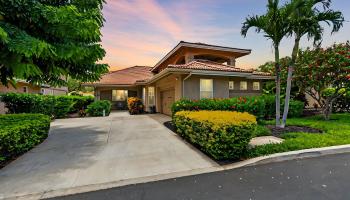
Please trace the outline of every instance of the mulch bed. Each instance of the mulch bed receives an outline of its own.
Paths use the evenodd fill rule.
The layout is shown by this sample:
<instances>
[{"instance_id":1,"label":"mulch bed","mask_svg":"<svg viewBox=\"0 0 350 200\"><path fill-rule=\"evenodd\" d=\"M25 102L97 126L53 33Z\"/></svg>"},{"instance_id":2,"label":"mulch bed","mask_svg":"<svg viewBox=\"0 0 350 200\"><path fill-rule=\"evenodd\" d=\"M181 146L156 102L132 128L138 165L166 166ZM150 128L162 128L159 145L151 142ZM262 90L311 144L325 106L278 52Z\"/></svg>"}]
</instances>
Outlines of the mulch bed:
<instances>
[{"instance_id":1,"label":"mulch bed","mask_svg":"<svg viewBox=\"0 0 350 200\"><path fill-rule=\"evenodd\" d=\"M284 128L277 127L273 125L267 125L266 127L271 130L272 135L278 137L285 133L296 132L302 132L314 134L321 134L323 133L322 130L317 129L309 127L303 126L287 126Z\"/></svg>"}]
</instances>

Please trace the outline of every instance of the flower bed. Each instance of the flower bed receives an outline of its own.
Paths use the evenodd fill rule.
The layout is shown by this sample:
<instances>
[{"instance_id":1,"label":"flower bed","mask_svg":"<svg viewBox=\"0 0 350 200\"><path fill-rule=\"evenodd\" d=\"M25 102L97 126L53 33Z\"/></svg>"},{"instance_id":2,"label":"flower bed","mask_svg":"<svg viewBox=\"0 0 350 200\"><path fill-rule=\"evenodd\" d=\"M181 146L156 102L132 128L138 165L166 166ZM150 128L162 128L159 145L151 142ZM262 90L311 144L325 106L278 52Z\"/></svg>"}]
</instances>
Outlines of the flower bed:
<instances>
[{"instance_id":1,"label":"flower bed","mask_svg":"<svg viewBox=\"0 0 350 200\"><path fill-rule=\"evenodd\" d=\"M173 123L176 129L177 133L192 143L199 146L199 148L217 160L228 159L238 159L246 152L248 143L252 137L257 125L255 116L247 113L224 111L178 111L173 118Z\"/></svg>"},{"instance_id":2,"label":"flower bed","mask_svg":"<svg viewBox=\"0 0 350 200\"><path fill-rule=\"evenodd\" d=\"M135 97L130 97L129 99L128 97L128 101L127 99L129 113L133 115L134 114L140 114L144 112L144 106L142 100L142 99Z\"/></svg>"}]
</instances>

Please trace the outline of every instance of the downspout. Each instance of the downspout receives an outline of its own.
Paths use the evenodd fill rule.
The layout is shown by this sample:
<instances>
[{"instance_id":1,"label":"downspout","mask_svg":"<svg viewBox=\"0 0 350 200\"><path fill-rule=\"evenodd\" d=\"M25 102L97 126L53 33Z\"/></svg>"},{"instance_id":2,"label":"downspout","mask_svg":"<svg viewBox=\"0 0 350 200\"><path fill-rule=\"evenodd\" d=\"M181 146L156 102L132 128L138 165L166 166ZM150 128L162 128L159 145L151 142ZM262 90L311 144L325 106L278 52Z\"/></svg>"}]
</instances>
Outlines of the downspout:
<instances>
[{"instance_id":1,"label":"downspout","mask_svg":"<svg viewBox=\"0 0 350 200\"><path fill-rule=\"evenodd\" d=\"M190 72L182 81L182 98L184 98L185 94L184 89L185 91L185 87L184 84L185 86L185 81L192 76L192 72Z\"/></svg>"}]
</instances>

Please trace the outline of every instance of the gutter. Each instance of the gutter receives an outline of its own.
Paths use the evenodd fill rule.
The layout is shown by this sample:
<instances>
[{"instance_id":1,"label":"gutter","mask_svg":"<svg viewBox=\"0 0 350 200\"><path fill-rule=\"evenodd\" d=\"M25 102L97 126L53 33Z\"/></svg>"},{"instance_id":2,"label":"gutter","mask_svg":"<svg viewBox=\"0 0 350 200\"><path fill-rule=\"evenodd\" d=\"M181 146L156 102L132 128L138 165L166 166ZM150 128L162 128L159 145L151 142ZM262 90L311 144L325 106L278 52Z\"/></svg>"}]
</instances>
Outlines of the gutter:
<instances>
[{"instance_id":1,"label":"gutter","mask_svg":"<svg viewBox=\"0 0 350 200\"><path fill-rule=\"evenodd\" d=\"M185 81L192 76L192 72L190 72L182 81L182 99L185 95Z\"/></svg>"}]
</instances>

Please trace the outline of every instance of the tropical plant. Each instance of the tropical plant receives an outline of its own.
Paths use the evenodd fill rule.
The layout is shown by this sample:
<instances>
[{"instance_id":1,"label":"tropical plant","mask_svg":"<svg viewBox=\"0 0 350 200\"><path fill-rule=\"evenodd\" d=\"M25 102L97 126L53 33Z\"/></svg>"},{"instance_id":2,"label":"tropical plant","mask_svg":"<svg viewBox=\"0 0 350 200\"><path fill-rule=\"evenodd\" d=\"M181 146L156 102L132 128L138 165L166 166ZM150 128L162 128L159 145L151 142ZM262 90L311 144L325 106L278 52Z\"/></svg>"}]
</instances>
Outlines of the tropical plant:
<instances>
[{"instance_id":1,"label":"tropical plant","mask_svg":"<svg viewBox=\"0 0 350 200\"><path fill-rule=\"evenodd\" d=\"M0 77L2 84L8 85L8 83L15 84L15 78L22 79L32 83L48 83L52 85L64 85L66 81L65 77L69 76L75 79L80 80L85 82L98 80L102 74L108 71L108 66L104 64L95 64L104 57L105 53L100 43L101 39L101 34L100 29L103 25L102 6L105 0L59 0L0 0Z\"/></svg>"},{"instance_id":2,"label":"tropical plant","mask_svg":"<svg viewBox=\"0 0 350 200\"><path fill-rule=\"evenodd\" d=\"M334 11L330 9L331 0L293 0L284 6L284 9L291 13L288 18L287 23L288 21L289 36L294 36L294 46L292 52L291 61L288 70L286 93L284 108L281 127L285 126L288 114L289 108L290 96L292 84L292 80L293 72L295 69L295 64L298 56L300 41L303 36L307 35L309 39L313 39L315 45L319 45L323 35L324 29L321 24L321 22L325 22L329 25L333 25L332 33L337 31L343 26L344 18L341 12L337 11ZM319 9L317 5L321 5L324 9Z\"/></svg>"},{"instance_id":3,"label":"tropical plant","mask_svg":"<svg viewBox=\"0 0 350 200\"><path fill-rule=\"evenodd\" d=\"M300 87L316 101L323 111L324 117L327 121L332 113L332 109L337 100L341 98L345 98L348 91L350 95L350 43L348 42L343 44L335 44L327 49L317 48L313 50L309 49L299 52L299 57L296 63L296 68L294 78L296 84ZM345 105L343 109L347 109Z\"/></svg>"},{"instance_id":4,"label":"tropical plant","mask_svg":"<svg viewBox=\"0 0 350 200\"><path fill-rule=\"evenodd\" d=\"M245 38L249 29L254 27L257 33L263 32L265 37L272 41L274 47L275 59L276 90L276 125L280 125L280 85L281 81L280 76L280 64L279 47L282 40L287 34L289 30L287 28L286 20L289 14L288 10L282 9L279 5L279 0L269 0L267 5L267 9L266 14L259 16L251 16L247 17L244 23L242 28L241 33Z\"/></svg>"}]
</instances>

